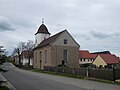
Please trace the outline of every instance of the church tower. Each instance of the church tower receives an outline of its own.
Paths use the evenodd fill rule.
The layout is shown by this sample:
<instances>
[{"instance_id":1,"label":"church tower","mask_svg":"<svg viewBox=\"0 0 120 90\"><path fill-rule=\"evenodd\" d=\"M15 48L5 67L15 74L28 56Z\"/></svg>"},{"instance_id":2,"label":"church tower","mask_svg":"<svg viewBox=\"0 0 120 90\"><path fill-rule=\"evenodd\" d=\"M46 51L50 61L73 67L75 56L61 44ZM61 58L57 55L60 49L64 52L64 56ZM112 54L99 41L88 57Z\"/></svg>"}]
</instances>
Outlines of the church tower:
<instances>
[{"instance_id":1,"label":"church tower","mask_svg":"<svg viewBox=\"0 0 120 90\"><path fill-rule=\"evenodd\" d=\"M50 37L50 34L47 28L44 24L44 20L42 18L42 23L37 32L35 35L35 47L39 45L37 44L39 44L45 39Z\"/></svg>"}]
</instances>

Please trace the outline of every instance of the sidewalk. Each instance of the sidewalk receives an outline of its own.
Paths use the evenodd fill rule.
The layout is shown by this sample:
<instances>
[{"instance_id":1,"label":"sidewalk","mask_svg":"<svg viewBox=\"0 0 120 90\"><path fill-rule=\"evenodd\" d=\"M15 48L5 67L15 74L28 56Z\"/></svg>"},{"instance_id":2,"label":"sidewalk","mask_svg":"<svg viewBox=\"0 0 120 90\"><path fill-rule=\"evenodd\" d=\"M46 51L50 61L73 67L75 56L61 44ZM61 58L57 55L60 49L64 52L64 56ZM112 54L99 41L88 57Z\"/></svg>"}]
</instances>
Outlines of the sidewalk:
<instances>
[{"instance_id":1,"label":"sidewalk","mask_svg":"<svg viewBox=\"0 0 120 90\"><path fill-rule=\"evenodd\" d=\"M0 81L6 81L8 83L4 84L11 90L18 90L8 81L7 80L2 74L0 71Z\"/></svg>"}]
</instances>

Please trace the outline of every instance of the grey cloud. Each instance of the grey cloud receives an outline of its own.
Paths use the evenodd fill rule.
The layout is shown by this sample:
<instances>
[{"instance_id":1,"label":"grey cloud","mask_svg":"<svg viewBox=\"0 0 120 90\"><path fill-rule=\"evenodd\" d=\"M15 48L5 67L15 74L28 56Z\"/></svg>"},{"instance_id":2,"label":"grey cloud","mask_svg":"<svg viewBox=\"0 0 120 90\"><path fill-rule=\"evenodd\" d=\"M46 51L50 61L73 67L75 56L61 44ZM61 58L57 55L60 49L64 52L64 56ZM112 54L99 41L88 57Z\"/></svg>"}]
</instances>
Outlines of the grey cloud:
<instances>
[{"instance_id":1,"label":"grey cloud","mask_svg":"<svg viewBox=\"0 0 120 90\"><path fill-rule=\"evenodd\" d=\"M13 20L11 20L14 25L14 26L18 26L23 27L30 28L34 26L35 26L34 23L26 18L22 17L12 17L11 19Z\"/></svg>"},{"instance_id":2,"label":"grey cloud","mask_svg":"<svg viewBox=\"0 0 120 90\"><path fill-rule=\"evenodd\" d=\"M10 21L9 20L9 19L2 17L0 17L0 31L13 31L14 29Z\"/></svg>"},{"instance_id":3,"label":"grey cloud","mask_svg":"<svg viewBox=\"0 0 120 90\"><path fill-rule=\"evenodd\" d=\"M119 37L120 36L120 32L107 33L105 32L106 33L95 31L90 31L90 34L94 37L99 39L103 39L115 37Z\"/></svg>"},{"instance_id":4,"label":"grey cloud","mask_svg":"<svg viewBox=\"0 0 120 90\"><path fill-rule=\"evenodd\" d=\"M10 30L14 30L15 27L16 29L12 34L16 31L16 34L11 36L18 36L15 38L16 40L3 41L6 42L11 42L15 41L17 45L17 41L23 40L26 39L24 40L28 39L26 37L29 37L29 38L34 39L33 35L38 28L41 23L41 18L45 17L45 23L52 34L55 33L59 32L59 30L67 29L83 48L93 50L99 50L100 47L104 49L104 46L110 46L111 49L115 47L111 47L111 44L119 49L113 50L115 52L120 51L119 48L119 38L120 34L116 33L115 32L119 31L120 23L120 17L119 19L120 13L120 0L58 0L60 1L52 0L6 0L4 3L4 0L0 2L0 16L9 17L1 20L1 17L0 18L0 33L1 31ZM21 33L24 33L25 37L21 39ZM108 43L103 43L98 41L103 41ZM11 45L5 43L6 47L7 46ZM4 22L6 24L3 24L3 20ZM113 26L115 26L116 27L114 29ZM89 30L94 30L95 31L91 31ZM116 28L117 25L118 28ZM10 32L7 33L10 34ZM99 39L101 40L96 40Z\"/></svg>"},{"instance_id":5,"label":"grey cloud","mask_svg":"<svg viewBox=\"0 0 120 90\"><path fill-rule=\"evenodd\" d=\"M76 34L72 34L73 37L79 40L79 38L81 42L81 40L83 41L86 40L84 41L88 40L91 40L91 38L89 34L84 35L86 34L80 34L74 33Z\"/></svg>"},{"instance_id":6,"label":"grey cloud","mask_svg":"<svg viewBox=\"0 0 120 90\"><path fill-rule=\"evenodd\" d=\"M94 37L100 39L102 39L107 38L111 36L112 35L101 32L94 31L90 31L90 34Z\"/></svg>"}]
</instances>

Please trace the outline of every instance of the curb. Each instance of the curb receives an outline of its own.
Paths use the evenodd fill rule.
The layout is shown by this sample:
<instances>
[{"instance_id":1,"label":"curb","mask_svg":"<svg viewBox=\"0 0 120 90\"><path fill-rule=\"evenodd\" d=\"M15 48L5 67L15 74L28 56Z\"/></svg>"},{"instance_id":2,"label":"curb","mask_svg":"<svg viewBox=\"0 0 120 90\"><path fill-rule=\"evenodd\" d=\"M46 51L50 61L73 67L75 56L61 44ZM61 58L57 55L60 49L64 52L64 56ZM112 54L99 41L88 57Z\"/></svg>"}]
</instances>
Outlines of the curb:
<instances>
[{"instance_id":1,"label":"curb","mask_svg":"<svg viewBox=\"0 0 120 90\"><path fill-rule=\"evenodd\" d=\"M5 78L2 74L1 72L0 74L0 80L8 82L6 83L8 84L4 84L10 89L8 90L18 90Z\"/></svg>"}]
</instances>

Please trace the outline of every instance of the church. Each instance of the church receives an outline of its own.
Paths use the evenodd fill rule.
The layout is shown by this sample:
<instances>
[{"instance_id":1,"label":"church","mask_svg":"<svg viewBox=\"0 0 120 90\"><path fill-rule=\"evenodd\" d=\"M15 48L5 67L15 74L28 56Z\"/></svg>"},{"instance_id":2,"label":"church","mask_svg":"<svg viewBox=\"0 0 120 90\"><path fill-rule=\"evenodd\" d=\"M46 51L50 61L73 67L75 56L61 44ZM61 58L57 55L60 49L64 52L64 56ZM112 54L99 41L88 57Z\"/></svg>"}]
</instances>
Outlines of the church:
<instances>
[{"instance_id":1,"label":"church","mask_svg":"<svg viewBox=\"0 0 120 90\"><path fill-rule=\"evenodd\" d=\"M33 67L36 68L44 68L44 66L56 66L63 65L63 64L69 67L78 67L79 65L79 50L80 46L74 39L70 33L66 30L61 31L56 34L52 36L49 35L51 35L48 29L44 23L43 21L39 28L37 32L35 34L35 48L33 49L34 51L34 56Z\"/></svg>"}]
</instances>

